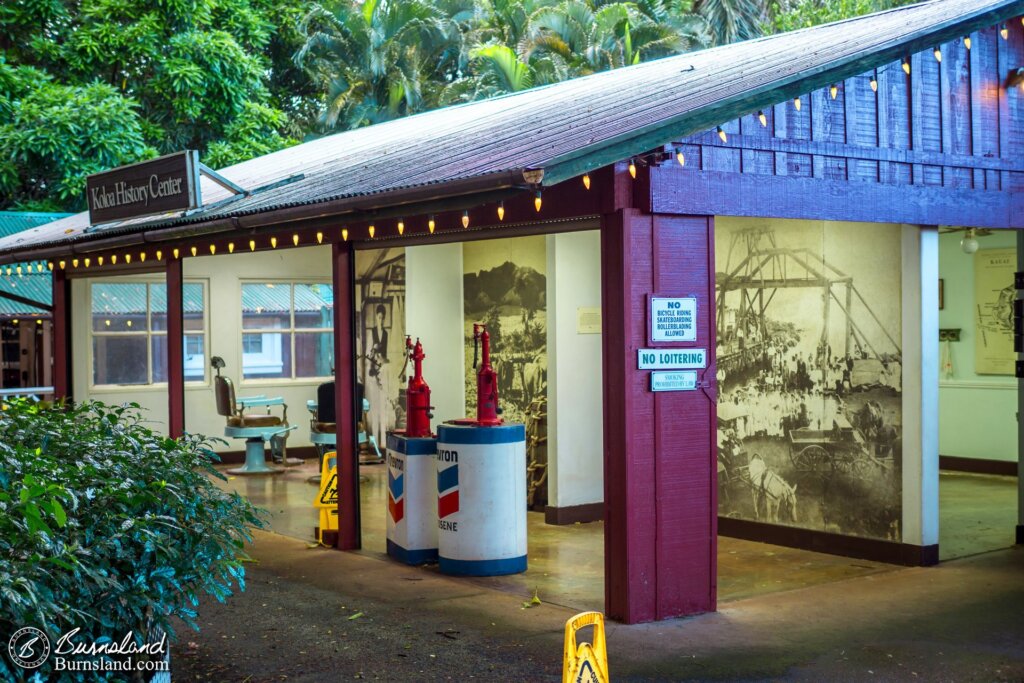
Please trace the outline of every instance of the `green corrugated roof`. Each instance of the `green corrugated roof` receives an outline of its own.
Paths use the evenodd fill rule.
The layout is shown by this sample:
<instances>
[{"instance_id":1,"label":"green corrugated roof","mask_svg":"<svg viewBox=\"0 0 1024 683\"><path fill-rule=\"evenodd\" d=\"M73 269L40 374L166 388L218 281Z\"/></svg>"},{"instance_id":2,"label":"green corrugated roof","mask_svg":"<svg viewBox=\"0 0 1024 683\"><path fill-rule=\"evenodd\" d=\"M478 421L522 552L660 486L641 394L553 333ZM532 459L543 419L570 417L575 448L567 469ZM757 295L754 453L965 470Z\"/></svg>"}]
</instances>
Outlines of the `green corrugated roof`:
<instances>
[{"instance_id":1,"label":"green corrugated roof","mask_svg":"<svg viewBox=\"0 0 1024 683\"><path fill-rule=\"evenodd\" d=\"M24 275L19 277L16 273L16 266L12 266L14 275L7 276L5 267L0 278L0 292L5 292L50 305L52 297L51 275L47 272L28 274L29 268L28 264L21 264ZM0 211L0 237L6 237L25 230L73 215L68 213L16 212ZM48 314L47 312L4 298L0 297L0 317L10 317L14 316Z\"/></svg>"},{"instance_id":2,"label":"green corrugated roof","mask_svg":"<svg viewBox=\"0 0 1024 683\"><path fill-rule=\"evenodd\" d=\"M92 313L104 315L137 315L146 312L146 283L110 282L94 282L92 286ZM245 283L242 292L242 305L244 311L270 314L288 312L291 304L291 295L287 283L257 284ZM330 285L312 285L308 286L297 286L295 292L295 307L297 312L311 312L325 309L330 310L333 304L333 291ZM185 283L184 306L186 313L197 313L203 311L203 286L196 283ZM166 311L166 287L160 283L151 287L151 310L156 311Z\"/></svg>"}]
</instances>

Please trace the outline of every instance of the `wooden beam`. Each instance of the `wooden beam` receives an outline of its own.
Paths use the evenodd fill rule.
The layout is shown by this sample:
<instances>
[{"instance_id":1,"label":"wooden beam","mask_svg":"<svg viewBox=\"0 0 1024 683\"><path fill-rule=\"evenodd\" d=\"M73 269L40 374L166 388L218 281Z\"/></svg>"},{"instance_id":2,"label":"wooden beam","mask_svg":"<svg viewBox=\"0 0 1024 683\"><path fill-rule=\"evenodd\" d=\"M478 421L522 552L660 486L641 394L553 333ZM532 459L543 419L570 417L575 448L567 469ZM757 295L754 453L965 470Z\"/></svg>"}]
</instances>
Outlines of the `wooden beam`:
<instances>
[{"instance_id":1,"label":"wooden beam","mask_svg":"<svg viewBox=\"0 0 1024 683\"><path fill-rule=\"evenodd\" d=\"M185 426L184 371L184 312L183 289L183 263L181 259L169 259L166 266L167 336L167 357L166 361L168 384L168 429L170 438L179 438L184 434Z\"/></svg>"},{"instance_id":2,"label":"wooden beam","mask_svg":"<svg viewBox=\"0 0 1024 683\"><path fill-rule=\"evenodd\" d=\"M337 544L338 550L353 550L361 548L360 505L359 486L356 397L354 290L355 274L355 254L350 243L334 243L332 247L332 262L334 293L335 405L336 410L338 489L338 518L339 530Z\"/></svg>"}]
</instances>

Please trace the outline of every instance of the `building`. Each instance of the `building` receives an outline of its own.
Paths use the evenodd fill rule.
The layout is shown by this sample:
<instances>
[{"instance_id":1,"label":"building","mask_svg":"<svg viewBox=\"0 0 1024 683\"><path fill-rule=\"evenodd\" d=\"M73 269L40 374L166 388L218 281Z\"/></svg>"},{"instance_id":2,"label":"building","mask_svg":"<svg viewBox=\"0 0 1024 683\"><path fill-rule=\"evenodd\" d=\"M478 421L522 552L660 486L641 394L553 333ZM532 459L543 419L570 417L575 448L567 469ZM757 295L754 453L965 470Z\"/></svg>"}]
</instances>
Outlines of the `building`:
<instances>
[{"instance_id":1,"label":"building","mask_svg":"<svg viewBox=\"0 0 1024 683\"><path fill-rule=\"evenodd\" d=\"M310 398L334 358L340 451L340 550L360 547L355 396L368 395L377 432L401 422L400 348L406 332L424 338L439 420L462 416L467 408L466 324L483 317L506 335L504 385L514 417L542 396L548 410L547 518L554 523L604 518L605 606L610 616L629 623L715 610L718 532L905 564L931 565L939 560L939 230L973 230L963 238L1024 228L1024 25L1018 0L938 0L861 18L669 58L495 99L441 110L317 140L215 172L192 165L204 203L193 210L95 221L76 215L0 240L0 262L29 261L53 269L54 385L57 395L139 401L170 433L219 431L206 362L201 374L189 359L220 355L244 391L280 394L293 406ZM985 325L1013 341L1004 307L1018 295L1009 281L998 285ZM103 383L103 353L110 368L131 360L139 386ZM132 303L97 312L97 298L114 286L131 288ZM1024 269L1005 253L994 266ZM694 358L660 360L668 349ZM1007 422L1006 392L995 398ZM655 374L663 361L673 376Z\"/></svg>"}]
</instances>

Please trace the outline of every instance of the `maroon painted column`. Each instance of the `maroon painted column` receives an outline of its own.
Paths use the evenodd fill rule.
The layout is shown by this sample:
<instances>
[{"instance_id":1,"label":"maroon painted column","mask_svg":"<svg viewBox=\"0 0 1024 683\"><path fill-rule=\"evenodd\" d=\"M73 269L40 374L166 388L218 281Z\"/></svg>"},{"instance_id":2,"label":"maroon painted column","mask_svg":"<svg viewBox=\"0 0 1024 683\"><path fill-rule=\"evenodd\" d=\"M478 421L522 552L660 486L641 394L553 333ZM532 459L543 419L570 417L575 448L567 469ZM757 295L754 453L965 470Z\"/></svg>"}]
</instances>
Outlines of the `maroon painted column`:
<instances>
[{"instance_id":1,"label":"maroon painted column","mask_svg":"<svg viewBox=\"0 0 1024 683\"><path fill-rule=\"evenodd\" d=\"M355 397L356 393L354 299L354 284L355 254L349 243L334 243L332 251L334 298L335 397L338 481L338 520L339 528L337 546L338 550L352 550L361 548L360 511Z\"/></svg>"},{"instance_id":2,"label":"maroon painted column","mask_svg":"<svg viewBox=\"0 0 1024 683\"><path fill-rule=\"evenodd\" d=\"M183 435L185 427L184 378L184 312L183 289L183 261L179 259L169 258L166 264L167 318L167 364L168 386L168 433L171 438L178 438Z\"/></svg>"},{"instance_id":3,"label":"maroon painted column","mask_svg":"<svg viewBox=\"0 0 1024 683\"><path fill-rule=\"evenodd\" d=\"M55 267L53 271L52 311L53 357L53 383L55 399L73 398L72 376L71 335L71 283L64 270Z\"/></svg>"},{"instance_id":4,"label":"maroon painted column","mask_svg":"<svg viewBox=\"0 0 1024 683\"><path fill-rule=\"evenodd\" d=\"M602 281L604 393L605 495L605 571L606 611L610 617L630 624L710 611L716 608L716 537L717 531L716 444L713 217L646 215L635 209L623 209L605 215L602 224ZM638 370L637 349L662 347L706 348L709 367L698 372L699 390L651 393L649 371ZM649 341L649 296L697 298L697 342L682 344L659 344Z\"/></svg>"}]
</instances>

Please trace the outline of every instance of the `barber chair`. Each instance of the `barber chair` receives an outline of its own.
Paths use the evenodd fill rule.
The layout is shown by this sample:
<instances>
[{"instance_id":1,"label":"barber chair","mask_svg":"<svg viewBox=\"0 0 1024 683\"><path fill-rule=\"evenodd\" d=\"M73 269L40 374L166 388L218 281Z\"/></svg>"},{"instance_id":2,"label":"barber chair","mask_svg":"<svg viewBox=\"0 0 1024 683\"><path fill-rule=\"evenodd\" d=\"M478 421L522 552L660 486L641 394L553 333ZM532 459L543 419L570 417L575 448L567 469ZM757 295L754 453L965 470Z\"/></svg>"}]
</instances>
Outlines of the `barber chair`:
<instances>
[{"instance_id":1,"label":"barber chair","mask_svg":"<svg viewBox=\"0 0 1024 683\"><path fill-rule=\"evenodd\" d=\"M211 365L216 371L214 382L217 413L227 419L224 434L227 438L241 438L246 440L245 461L243 467L228 469L228 473L238 475L263 474L276 474L285 470L267 465L265 454L265 443L270 442L273 463L286 466L301 464L301 460L296 458L288 459L286 453L287 434L298 427L287 425L287 406L282 397L257 396L237 398L233 382L219 373L225 365L223 358L211 357ZM246 414L246 410L255 407L267 408L265 414ZM283 409L280 416L271 413L271 407L279 406Z\"/></svg>"},{"instance_id":2,"label":"barber chair","mask_svg":"<svg viewBox=\"0 0 1024 683\"><path fill-rule=\"evenodd\" d=\"M310 426L310 441L316 446L321 464L325 453L336 450L337 442L336 434L335 383L331 381L320 385L317 391L317 400L307 400L307 408L311 415ZM363 417L358 426L358 444L361 451L369 445L375 455L373 462L382 462L383 458L374 436L367 434L364 428L366 412L370 409L368 400L363 397L362 384L357 386L357 402L360 406ZM310 477L310 481L319 482L319 475Z\"/></svg>"}]
</instances>

